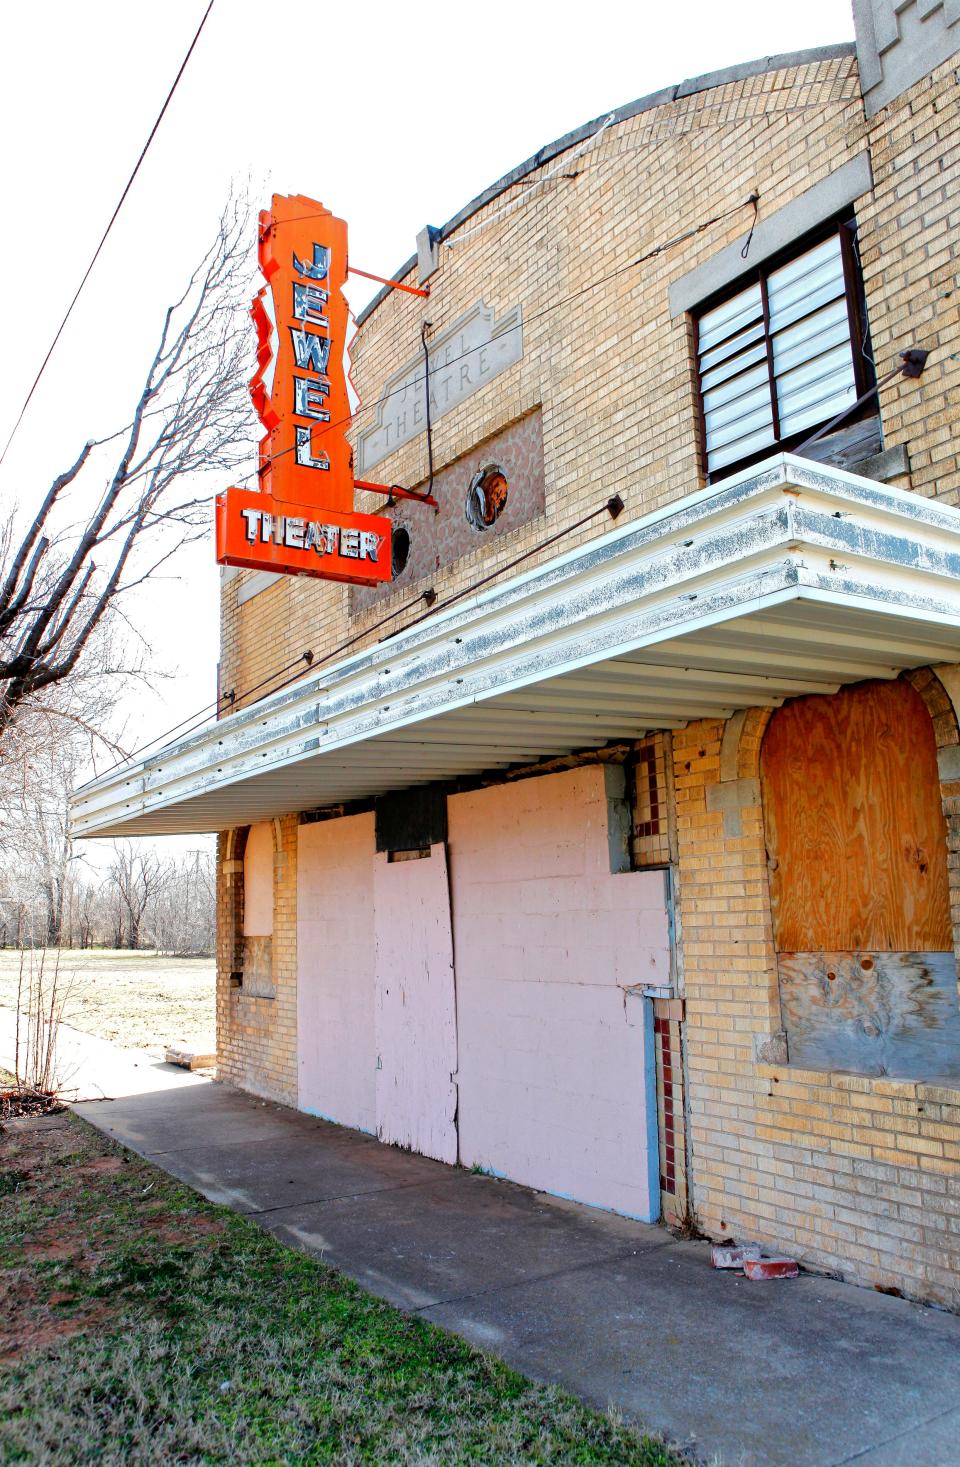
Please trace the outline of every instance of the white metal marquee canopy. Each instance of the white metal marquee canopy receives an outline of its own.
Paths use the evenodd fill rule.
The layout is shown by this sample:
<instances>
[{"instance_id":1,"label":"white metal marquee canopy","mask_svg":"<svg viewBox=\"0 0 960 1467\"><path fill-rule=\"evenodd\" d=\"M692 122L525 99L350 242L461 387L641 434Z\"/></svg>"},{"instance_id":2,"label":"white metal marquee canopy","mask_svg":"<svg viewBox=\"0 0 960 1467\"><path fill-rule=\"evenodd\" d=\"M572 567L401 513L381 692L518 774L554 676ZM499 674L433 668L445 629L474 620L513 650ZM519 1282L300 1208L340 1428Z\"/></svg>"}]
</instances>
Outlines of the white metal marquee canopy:
<instances>
[{"instance_id":1,"label":"white metal marquee canopy","mask_svg":"<svg viewBox=\"0 0 960 1467\"><path fill-rule=\"evenodd\" d=\"M72 800L72 829L78 837L215 831L415 785L497 770L756 706L777 706L791 696L835 691L840 685L921 665L960 661L960 510L821 464L782 454L435 614L419 624L80 788Z\"/></svg>"}]
</instances>

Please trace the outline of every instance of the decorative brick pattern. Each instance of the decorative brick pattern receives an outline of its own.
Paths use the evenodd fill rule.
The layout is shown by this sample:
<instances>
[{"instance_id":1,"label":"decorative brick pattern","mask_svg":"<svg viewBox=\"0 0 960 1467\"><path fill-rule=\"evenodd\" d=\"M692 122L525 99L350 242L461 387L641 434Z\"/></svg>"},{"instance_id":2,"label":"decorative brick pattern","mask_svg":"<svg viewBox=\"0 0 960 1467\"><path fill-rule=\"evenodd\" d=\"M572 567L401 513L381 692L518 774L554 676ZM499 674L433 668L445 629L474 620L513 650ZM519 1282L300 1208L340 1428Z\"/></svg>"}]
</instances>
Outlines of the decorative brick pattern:
<instances>
[{"instance_id":1,"label":"decorative brick pattern","mask_svg":"<svg viewBox=\"0 0 960 1467\"><path fill-rule=\"evenodd\" d=\"M633 785L633 827L631 841L631 859L635 868L668 866L673 856L672 827L672 791L669 786L672 774L667 736L660 734L644 739L638 744L631 762Z\"/></svg>"},{"instance_id":2,"label":"decorative brick pattern","mask_svg":"<svg viewBox=\"0 0 960 1467\"><path fill-rule=\"evenodd\" d=\"M396 528L405 528L410 536L410 553L405 569L393 582L376 588L353 587L351 609L355 616L403 589L408 593L420 583L428 587L441 567L448 571L462 556L478 550L480 543L517 530L543 515L545 505L542 415L536 411L506 428L435 474L433 492L440 508L435 512L401 499L390 514ZM467 491L474 473L492 461L503 467L508 483L508 495L502 513L488 529L480 531L468 524L465 511ZM409 487L425 494L427 481Z\"/></svg>"},{"instance_id":3,"label":"decorative brick pattern","mask_svg":"<svg viewBox=\"0 0 960 1467\"><path fill-rule=\"evenodd\" d=\"M668 1226L681 1226L688 1221L686 1154L686 1135L683 1079L682 1034L683 1004L681 1000L655 999L654 1004L654 1026L656 1053L658 1125L660 1162L661 1212Z\"/></svg>"}]
</instances>

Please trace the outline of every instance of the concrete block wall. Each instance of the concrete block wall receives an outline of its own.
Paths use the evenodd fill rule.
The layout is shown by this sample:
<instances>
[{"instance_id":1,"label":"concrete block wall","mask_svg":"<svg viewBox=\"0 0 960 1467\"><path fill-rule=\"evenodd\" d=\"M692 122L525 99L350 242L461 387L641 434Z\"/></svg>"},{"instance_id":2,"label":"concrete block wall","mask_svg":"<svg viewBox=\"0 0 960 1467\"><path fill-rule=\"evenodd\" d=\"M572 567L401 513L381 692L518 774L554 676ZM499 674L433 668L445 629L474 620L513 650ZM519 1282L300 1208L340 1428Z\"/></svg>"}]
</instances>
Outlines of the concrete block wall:
<instances>
[{"instance_id":1,"label":"concrete block wall","mask_svg":"<svg viewBox=\"0 0 960 1467\"><path fill-rule=\"evenodd\" d=\"M459 1027L459 1112L461 1159L465 1165L494 1166L531 1185L648 1219L660 1214L653 1124L654 1080L645 989L669 982L670 956L663 872L611 871L608 770L596 762L571 770L453 796L449 801L449 841Z\"/></svg>"}]
</instances>

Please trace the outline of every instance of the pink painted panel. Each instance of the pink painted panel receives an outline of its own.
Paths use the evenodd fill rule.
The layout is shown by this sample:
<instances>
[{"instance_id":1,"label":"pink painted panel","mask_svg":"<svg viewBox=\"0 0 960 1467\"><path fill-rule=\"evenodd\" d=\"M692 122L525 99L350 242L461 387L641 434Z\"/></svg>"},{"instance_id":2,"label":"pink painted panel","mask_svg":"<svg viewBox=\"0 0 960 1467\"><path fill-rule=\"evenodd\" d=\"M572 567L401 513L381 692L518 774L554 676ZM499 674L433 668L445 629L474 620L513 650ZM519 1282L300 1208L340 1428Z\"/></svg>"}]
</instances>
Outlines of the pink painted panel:
<instances>
[{"instance_id":1,"label":"pink painted panel","mask_svg":"<svg viewBox=\"0 0 960 1467\"><path fill-rule=\"evenodd\" d=\"M244 909L243 936L271 936L273 931L274 841L273 826L269 821L252 825L248 833L243 855L244 893Z\"/></svg>"},{"instance_id":2,"label":"pink painted panel","mask_svg":"<svg viewBox=\"0 0 960 1467\"><path fill-rule=\"evenodd\" d=\"M377 1055L376 1090L377 1132L381 1139L451 1163L457 1160L456 1107L456 1015L448 882L444 845L436 844L429 858L390 861L385 853L375 856L373 880L376 921L376 999L375 1026Z\"/></svg>"},{"instance_id":3,"label":"pink painted panel","mask_svg":"<svg viewBox=\"0 0 960 1467\"><path fill-rule=\"evenodd\" d=\"M298 1107L352 1127L375 1132L376 1052L374 1033L374 978L375 962L373 890L375 839L372 813L299 826L298 836L297 905L298 1017Z\"/></svg>"},{"instance_id":4,"label":"pink painted panel","mask_svg":"<svg viewBox=\"0 0 960 1467\"><path fill-rule=\"evenodd\" d=\"M457 964L460 1159L545 1190L647 1219L659 1216L655 1095L649 1003L628 989L666 983L671 969L663 872L610 873L606 795L602 767L589 767L455 796L449 800L449 840Z\"/></svg>"}]
</instances>

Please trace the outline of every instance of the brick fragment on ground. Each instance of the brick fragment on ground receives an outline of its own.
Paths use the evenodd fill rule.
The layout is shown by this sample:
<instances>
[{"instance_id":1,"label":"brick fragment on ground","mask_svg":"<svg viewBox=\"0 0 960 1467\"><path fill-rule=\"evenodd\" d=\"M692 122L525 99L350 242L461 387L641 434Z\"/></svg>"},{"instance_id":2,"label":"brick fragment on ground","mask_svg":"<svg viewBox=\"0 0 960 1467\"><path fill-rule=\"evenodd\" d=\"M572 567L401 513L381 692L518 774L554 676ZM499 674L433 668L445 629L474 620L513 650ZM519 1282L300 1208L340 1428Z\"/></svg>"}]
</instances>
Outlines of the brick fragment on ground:
<instances>
[{"instance_id":1,"label":"brick fragment on ground","mask_svg":"<svg viewBox=\"0 0 960 1467\"><path fill-rule=\"evenodd\" d=\"M797 1277L799 1273L799 1267L796 1261L783 1255L765 1258L745 1260L743 1266L747 1279L760 1280Z\"/></svg>"},{"instance_id":2,"label":"brick fragment on ground","mask_svg":"<svg viewBox=\"0 0 960 1467\"><path fill-rule=\"evenodd\" d=\"M752 1242L739 1245L716 1244L711 1247L711 1266L716 1269L742 1269L746 1260L759 1260L761 1256L761 1244Z\"/></svg>"},{"instance_id":3,"label":"brick fragment on ground","mask_svg":"<svg viewBox=\"0 0 960 1467\"><path fill-rule=\"evenodd\" d=\"M191 1070L213 1067L216 1063L216 1055L212 1053L199 1053L176 1047L167 1047L165 1051L165 1063L175 1065Z\"/></svg>"}]
</instances>

